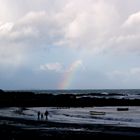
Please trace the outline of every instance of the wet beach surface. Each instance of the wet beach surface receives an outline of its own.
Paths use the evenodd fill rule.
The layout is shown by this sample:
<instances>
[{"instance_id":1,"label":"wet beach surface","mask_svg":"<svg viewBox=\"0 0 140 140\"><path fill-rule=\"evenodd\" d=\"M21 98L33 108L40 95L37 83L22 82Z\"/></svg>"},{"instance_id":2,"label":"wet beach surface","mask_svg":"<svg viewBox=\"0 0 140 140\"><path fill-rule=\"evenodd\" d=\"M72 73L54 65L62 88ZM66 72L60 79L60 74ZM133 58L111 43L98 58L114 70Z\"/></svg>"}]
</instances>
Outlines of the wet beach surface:
<instances>
[{"instance_id":1,"label":"wet beach surface","mask_svg":"<svg viewBox=\"0 0 140 140\"><path fill-rule=\"evenodd\" d=\"M71 124L61 123L45 122L45 123L42 121L29 121L22 119L5 118L1 118L0 129L1 130L0 133L3 139L11 139L9 140L16 139L47 139L45 138L50 139L56 138L63 139L83 138L87 138L104 137L110 138L117 137L126 137L124 138L131 137L140 137L140 128L124 127L119 127L108 125L98 125L100 124L89 125Z\"/></svg>"},{"instance_id":2,"label":"wet beach surface","mask_svg":"<svg viewBox=\"0 0 140 140\"><path fill-rule=\"evenodd\" d=\"M137 126L131 125L131 123L128 125L119 125L112 123L113 124L105 123L100 123L99 124L98 119L93 123L89 121L90 122L82 122L82 120L76 120L77 122L71 120L70 122L66 121L59 113L61 120L58 119L58 115L54 120L53 114L47 119L49 120L38 120L36 115L30 114L29 116L29 112L32 113L32 109L34 112L39 110L41 111L46 109L46 106L45 108L31 108L27 109L23 114L19 115L15 114L15 110L19 109L17 108L9 108L1 109L1 113L2 113L3 111L3 115L1 114L0 119L0 134L4 140L7 139L11 140L22 139L64 139L85 138L92 139L96 137L98 138L102 137L111 138L122 137L126 138L131 137L140 137L140 128L137 124ZM47 108L49 112L54 111L55 113L56 109L58 112L65 113L66 116L66 111L67 111L69 115L69 112L77 110L76 111L81 109L82 111L86 110L91 110L91 108L71 108L73 109L65 108L60 108L62 109L56 108ZM5 113L11 112L7 115L7 116L4 115L4 111L2 110L6 110ZM13 116L11 115L9 114L11 113L12 113L14 112ZM26 111L28 110L28 114L26 114L27 112ZM97 110L98 109L96 107L95 110ZM52 117L53 119L49 119ZM76 118L72 118L70 119L74 119Z\"/></svg>"}]
</instances>

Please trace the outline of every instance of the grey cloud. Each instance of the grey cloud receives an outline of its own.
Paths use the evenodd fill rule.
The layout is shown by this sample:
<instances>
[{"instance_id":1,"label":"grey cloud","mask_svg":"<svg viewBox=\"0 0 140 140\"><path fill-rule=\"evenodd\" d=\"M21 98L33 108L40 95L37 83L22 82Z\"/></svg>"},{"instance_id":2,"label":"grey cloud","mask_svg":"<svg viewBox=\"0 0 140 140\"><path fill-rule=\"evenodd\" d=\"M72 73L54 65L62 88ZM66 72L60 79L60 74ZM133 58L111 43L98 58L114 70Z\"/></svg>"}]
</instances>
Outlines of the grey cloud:
<instances>
[{"instance_id":1,"label":"grey cloud","mask_svg":"<svg viewBox=\"0 0 140 140\"><path fill-rule=\"evenodd\" d=\"M39 46L43 45L48 47L49 46L60 46L73 47L77 48L78 47L90 49L94 51L101 51L109 48L115 48L109 46L114 46L119 49L121 49L117 46L124 46L124 48L127 48L127 44L131 44L131 39L134 43L134 38L139 39L140 34L133 31L138 29L136 26L131 27L131 33L130 29L122 26L133 20L137 21L139 17L135 13L130 13L130 11L126 11L124 12L118 10L124 10L119 7L121 3L125 4L126 1L122 2L118 1L110 1L106 2L105 0L90 0L86 1L84 0L58 1L54 0L53 3L49 1L46 2L42 0L39 5L38 1L33 4L33 8L30 6L26 8L26 12L17 20L9 23L9 22L0 25L0 36L4 42L4 40L9 40L15 42L19 42L25 44L25 46ZM24 6L31 5L31 1L29 2L25 1ZM131 11L134 12L134 5ZM132 4L129 0L128 5ZM125 14L122 19L122 13ZM46 8L44 6L46 3ZM137 45L137 43L134 44Z\"/></svg>"},{"instance_id":2,"label":"grey cloud","mask_svg":"<svg viewBox=\"0 0 140 140\"><path fill-rule=\"evenodd\" d=\"M38 42L43 44L47 43L48 44L56 45L56 44L68 46L80 47L84 47L86 46L92 48L97 48L101 46L103 42L107 39L114 27L114 25L117 21L118 16L114 6L101 0L94 2L90 0L86 1L82 0L80 2L80 4L78 0L74 1L75 0L64 2L62 1L60 2L62 10L59 6L52 12L51 10L49 11L45 10L41 11L34 11L30 10L27 14L19 19L13 23L13 28L10 29L12 30L8 30L4 37L7 38L24 42L26 40L30 40L30 38L32 42ZM116 19L116 20L112 19L115 15ZM55 1L57 4L59 3ZM4 24L7 25L7 23Z\"/></svg>"}]
</instances>

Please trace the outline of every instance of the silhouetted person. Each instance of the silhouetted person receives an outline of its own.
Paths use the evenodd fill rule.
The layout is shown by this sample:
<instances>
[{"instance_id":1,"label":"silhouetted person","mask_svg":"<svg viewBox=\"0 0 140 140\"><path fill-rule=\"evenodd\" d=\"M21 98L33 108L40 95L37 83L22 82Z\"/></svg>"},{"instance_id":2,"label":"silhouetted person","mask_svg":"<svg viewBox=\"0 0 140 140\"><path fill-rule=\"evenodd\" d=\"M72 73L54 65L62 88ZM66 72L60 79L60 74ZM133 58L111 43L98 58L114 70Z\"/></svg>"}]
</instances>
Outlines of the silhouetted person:
<instances>
[{"instance_id":1,"label":"silhouetted person","mask_svg":"<svg viewBox=\"0 0 140 140\"><path fill-rule=\"evenodd\" d=\"M40 114L41 114L39 110L37 113L38 117L38 121L40 118Z\"/></svg>"},{"instance_id":2,"label":"silhouetted person","mask_svg":"<svg viewBox=\"0 0 140 140\"><path fill-rule=\"evenodd\" d=\"M48 118L48 114L49 114L47 110L46 110L44 114L46 118L47 121Z\"/></svg>"},{"instance_id":3,"label":"silhouetted person","mask_svg":"<svg viewBox=\"0 0 140 140\"><path fill-rule=\"evenodd\" d=\"M43 120L43 113L41 113L41 120Z\"/></svg>"}]
</instances>

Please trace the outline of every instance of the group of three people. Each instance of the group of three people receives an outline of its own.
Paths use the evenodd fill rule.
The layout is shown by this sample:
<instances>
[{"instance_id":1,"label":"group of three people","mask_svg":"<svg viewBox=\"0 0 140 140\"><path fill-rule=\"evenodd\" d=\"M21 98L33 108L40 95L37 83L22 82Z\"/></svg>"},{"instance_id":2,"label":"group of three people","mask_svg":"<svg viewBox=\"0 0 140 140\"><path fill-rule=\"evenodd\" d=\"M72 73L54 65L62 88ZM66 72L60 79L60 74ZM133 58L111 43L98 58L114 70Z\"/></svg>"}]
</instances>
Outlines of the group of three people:
<instances>
[{"instance_id":1,"label":"group of three people","mask_svg":"<svg viewBox=\"0 0 140 140\"><path fill-rule=\"evenodd\" d=\"M37 112L38 118L39 121L41 117L41 120L44 119L44 114L47 121L48 117L48 113L49 114L47 110L46 109L45 113L41 113L40 111Z\"/></svg>"}]
</instances>

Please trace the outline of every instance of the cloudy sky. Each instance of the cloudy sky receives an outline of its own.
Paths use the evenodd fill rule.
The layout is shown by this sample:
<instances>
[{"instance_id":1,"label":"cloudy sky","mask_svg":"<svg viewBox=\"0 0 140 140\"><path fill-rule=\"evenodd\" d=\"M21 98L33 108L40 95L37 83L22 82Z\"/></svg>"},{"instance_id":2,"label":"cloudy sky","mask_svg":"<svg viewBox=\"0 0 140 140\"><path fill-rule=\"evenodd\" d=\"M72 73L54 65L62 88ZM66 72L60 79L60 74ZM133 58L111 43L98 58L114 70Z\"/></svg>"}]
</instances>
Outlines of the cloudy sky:
<instances>
[{"instance_id":1,"label":"cloudy sky","mask_svg":"<svg viewBox=\"0 0 140 140\"><path fill-rule=\"evenodd\" d=\"M0 88L5 89L82 89L97 89L112 88L110 89L119 88L140 88L140 0L0 0Z\"/></svg>"}]
</instances>

